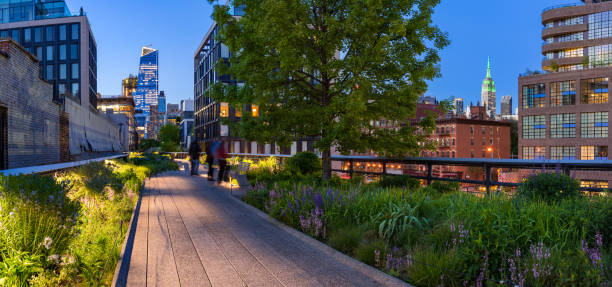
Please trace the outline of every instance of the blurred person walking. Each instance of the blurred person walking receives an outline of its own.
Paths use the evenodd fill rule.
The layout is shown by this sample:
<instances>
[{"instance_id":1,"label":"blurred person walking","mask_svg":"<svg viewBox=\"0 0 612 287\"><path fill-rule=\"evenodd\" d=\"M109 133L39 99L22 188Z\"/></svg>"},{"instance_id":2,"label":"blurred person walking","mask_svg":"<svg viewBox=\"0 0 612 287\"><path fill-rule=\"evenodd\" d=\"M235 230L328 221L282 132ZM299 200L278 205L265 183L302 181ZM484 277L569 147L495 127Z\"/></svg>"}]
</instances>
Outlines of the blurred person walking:
<instances>
[{"instance_id":1,"label":"blurred person walking","mask_svg":"<svg viewBox=\"0 0 612 287\"><path fill-rule=\"evenodd\" d=\"M190 157L191 168L190 173L191 176L196 175L198 174L199 164L201 149L200 145L198 144L196 140L195 140L190 144L188 152Z\"/></svg>"}]
</instances>

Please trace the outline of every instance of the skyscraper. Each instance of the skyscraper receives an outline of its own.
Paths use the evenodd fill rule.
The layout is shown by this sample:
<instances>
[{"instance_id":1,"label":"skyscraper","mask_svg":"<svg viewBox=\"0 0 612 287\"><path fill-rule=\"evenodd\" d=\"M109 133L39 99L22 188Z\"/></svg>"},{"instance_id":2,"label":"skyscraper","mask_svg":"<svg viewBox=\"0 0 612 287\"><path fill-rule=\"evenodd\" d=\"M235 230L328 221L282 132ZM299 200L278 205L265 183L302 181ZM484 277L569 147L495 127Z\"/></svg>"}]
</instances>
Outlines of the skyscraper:
<instances>
[{"instance_id":1,"label":"skyscraper","mask_svg":"<svg viewBox=\"0 0 612 287\"><path fill-rule=\"evenodd\" d=\"M542 33L543 44L540 52L543 56L542 69L548 72L539 74L531 73L520 76L518 80L519 96L519 156L523 159L545 158L553 160L568 159L593 160L608 160L611 141L609 135L609 115L611 108L609 100L609 78L612 74L612 32L612 2L606 1L583 0L582 3L569 6L547 8L541 13L543 27L533 27ZM587 172L575 173L584 187L608 187L612 180L608 173Z\"/></svg>"},{"instance_id":2,"label":"skyscraper","mask_svg":"<svg viewBox=\"0 0 612 287\"><path fill-rule=\"evenodd\" d=\"M43 1L37 0L11 0L9 1L5 0L0 2L0 24L5 23L38 20L57 18L65 17L70 14L67 6L64 0L47 0Z\"/></svg>"},{"instance_id":3,"label":"skyscraper","mask_svg":"<svg viewBox=\"0 0 612 287\"><path fill-rule=\"evenodd\" d=\"M166 100L165 93L164 91L160 91L158 99L158 112L161 113L165 114L166 112Z\"/></svg>"},{"instance_id":4,"label":"skyscraper","mask_svg":"<svg viewBox=\"0 0 612 287\"><path fill-rule=\"evenodd\" d=\"M159 105L158 66L158 50L148 47L142 47L138 77L137 88L135 93L133 93L136 106L136 111L142 113L137 115L136 119L138 125L144 133L143 137L148 138L146 130L151 130L145 126L151 121L150 116L150 105Z\"/></svg>"},{"instance_id":5,"label":"skyscraper","mask_svg":"<svg viewBox=\"0 0 612 287\"><path fill-rule=\"evenodd\" d=\"M464 116L465 114L464 106L464 102L462 98L458 98L453 100L455 101L453 102L455 110L454 109L454 114L457 116Z\"/></svg>"},{"instance_id":6,"label":"skyscraper","mask_svg":"<svg viewBox=\"0 0 612 287\"><path fill-rule=\"evenodd\" d=\"M125 97L133 97L133 93L135 93L137 89L138 81L138 77L134 76L135 75L130 75L129 77L122 80L122 96Z\"/></svg>"},{"instance_id":7,"label":"skyscraper","mask_svg":"<svg viewBox=\"0 0 612 287\"><path fill-rule=\"evenodd\" d=\"M501 115L512 115L512 104L513 104L511 95L505 95L507 96L503 96L501 102L500 107L501 111Z\"/></svg>"},{"instance_id":8,"label":"skyscraper","mask_svg":"<svg viewBox=\"0 0 612 287\"><path fill-rule=\"evenodd\" d=\"M494 81L491 76L491 70L490 59L488 59L487 66L487 72L486 77L483 81L481 93L481 100L482 104L486 107L486 112L490 118L496 116L496 92L495 85Z\"/></svg>"},{"instance_id":9,"label":"skyscraper","mask_svg":"<svg viewBox=\"0 0 612 287\"><path fill-rule=\"evenodd\" d=\"M143 47L141 53L137 88L134 97L136 109L142 111L147 116L149 116L150 106L158 104L159 89L158 82L158 50L147 47Z\"/></svg>"}]
</instances>

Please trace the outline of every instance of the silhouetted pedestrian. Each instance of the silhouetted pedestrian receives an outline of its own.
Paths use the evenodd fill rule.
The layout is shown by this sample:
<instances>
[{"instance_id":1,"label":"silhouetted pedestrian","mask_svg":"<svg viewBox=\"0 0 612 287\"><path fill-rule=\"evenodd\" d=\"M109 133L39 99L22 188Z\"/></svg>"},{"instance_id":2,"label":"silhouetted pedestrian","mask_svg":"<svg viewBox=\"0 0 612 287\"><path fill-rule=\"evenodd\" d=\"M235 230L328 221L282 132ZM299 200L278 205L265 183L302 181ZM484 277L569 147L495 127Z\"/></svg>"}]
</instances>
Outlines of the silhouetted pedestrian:
<instances>
[{"instance_id":1,"label":"silhouetted pedestrian","mask_svg":"<svg viewBox=\"0 0 612 287\"><path fill-rule=\"evenodd\" d=\"M209 181L213 181L213 173L214 155L214 145L217 143L211 142L210 142L206 144L206 152L207 158L206 156L206 161L208 165L208 173L207 173Z\"/></svg>"},{"instance_id":2,"label":"silhouetted pedestrian","mask_svg":"<svg viewBox=\"0 0 612 287\"><path fill-rule=\"evenodd\" d=\"M198 174L199 164L199 160L201 151L201 147L200 146L195 139L190 145L188 153L189 153L191 165L190 175L196 175Z\"/></svg>"},{"instance_id":3,"label":"silhouetted pedestrian","mask_svg":"<svg viewBox=\"0 0 612 287\"><path fill-rule=\"evenodd\" d=\"M219 170L217 179L218 183L220 183L225 180L225 175L227 167L227 162L228 154L225 141L221 141L218 145L215 150L215 155L217 159Z\"/></svg>"}]
</instances>

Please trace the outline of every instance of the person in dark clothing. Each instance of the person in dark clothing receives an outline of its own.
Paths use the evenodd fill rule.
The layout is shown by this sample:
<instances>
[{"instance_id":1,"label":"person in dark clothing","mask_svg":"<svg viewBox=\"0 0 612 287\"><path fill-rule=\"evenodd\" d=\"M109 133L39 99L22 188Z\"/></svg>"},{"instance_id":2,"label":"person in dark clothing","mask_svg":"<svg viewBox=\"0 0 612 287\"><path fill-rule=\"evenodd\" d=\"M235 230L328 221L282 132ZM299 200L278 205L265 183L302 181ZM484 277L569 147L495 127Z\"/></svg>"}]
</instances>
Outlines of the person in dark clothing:
<instances>
[{"instance_id":1,"label":"person in dark clothing","mask_svg":"<svg viewBox=\"0 0 612 287\"><path fill-rule=\"evenodd\" d=\"M218 177L217 180L219 184L223 181L225 180L225 175L227 167L227 161L228 155L225 142L221 141L216 148L215 151L219 167Z\"/></svg>"},{"instance_id":2,"label":"person in dark clothing","mask_svg":"<svg viewBox=\"0 0 612 287\"><path fill-rule=\"evenodd\" d=\"M191 164L191 168L190 175L198 175L199 161L201 150L201 148L199 144L194 140L190 145L188 153L189 153Z\"/></svg>"},{"instance_id":3,"label":"person in dark clothing","mask_svg":"<svg viewBox=\"0 0 612 287\"><path fill-rule=\"evenodd\" d=\"M207 173L209 182L210 181L213 181L213 173L214 155L213 142L210 142L206 144L206 152L207 158L206 156L206 161L208 165L208 173Z\"/></svg>"}]
</instances>

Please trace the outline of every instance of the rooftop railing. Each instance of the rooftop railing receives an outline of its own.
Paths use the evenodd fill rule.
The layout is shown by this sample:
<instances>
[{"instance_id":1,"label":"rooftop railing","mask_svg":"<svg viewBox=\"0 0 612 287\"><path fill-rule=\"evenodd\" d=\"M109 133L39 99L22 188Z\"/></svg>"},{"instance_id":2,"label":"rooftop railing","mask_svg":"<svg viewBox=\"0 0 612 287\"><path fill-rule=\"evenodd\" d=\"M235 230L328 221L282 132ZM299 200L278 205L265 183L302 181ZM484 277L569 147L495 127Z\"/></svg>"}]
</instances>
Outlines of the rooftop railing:
<instances>
[{"instance_id":1,"label":"rooftop railing","mask_svg":"<svg viewBox=\"0 0 612 287\"><path fill-rule=\"evenodd\" d=\"M570 7L582 6L585 4L583 3L570 3L568 4L564 4L556 5L545 8L544 8L542 12L544 12L552 10L561 8Z\"/></svg>"}]
</instances>

